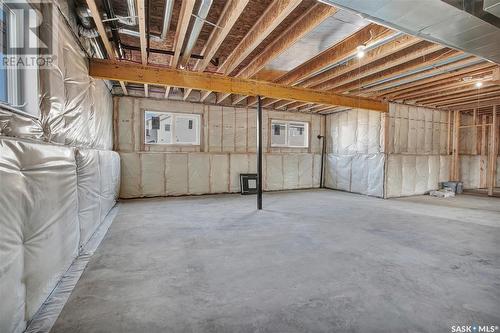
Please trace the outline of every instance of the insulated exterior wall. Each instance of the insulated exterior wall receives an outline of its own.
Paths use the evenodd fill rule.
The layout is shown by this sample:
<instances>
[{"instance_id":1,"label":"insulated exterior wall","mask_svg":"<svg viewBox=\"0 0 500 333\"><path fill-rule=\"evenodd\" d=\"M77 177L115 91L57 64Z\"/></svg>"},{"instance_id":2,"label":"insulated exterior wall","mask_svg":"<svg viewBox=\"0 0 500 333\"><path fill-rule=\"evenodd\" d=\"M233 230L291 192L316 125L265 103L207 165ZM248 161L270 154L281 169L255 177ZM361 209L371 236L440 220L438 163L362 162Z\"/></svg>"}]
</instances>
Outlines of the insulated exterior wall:
<instances>
[{"instance_id":1,"label":"insulated exterior wall","mask_svg":"<svg viewBox=\"0 0 500 333\"><path fill-rule=\"evenodd\" d=\"M387 138L387 162L385 182L385 197L397 197L423 194L431 190L438 189L440 181L449 181L449 172L451 157L447 155L448 119L448 112L425 108L391 103L389 114L389 134Z\"/></svg>"},{"instance_id":2,"label":"insulated exterior wall","mask_svg":"<svg viewBox=\"0 0 500 333\"><path fill-rule=\"evenodd\" d=\"M52 25L49 30L42 26L39 32L51 35L53 43L52 53L55 57L51 67L39 71L39 114L34 118L19 114L0 107L0 175L2 190L0 194L0 296L0 332L23 332L27 323L38 310L78 253L79 246L86 242L115 203L118 192L120 177L120 158L117 153L109 151L113 145L113 108L111 94L105 82L89 77L86 56L58 10L54 5Z\"/></svg>"},{"instance_id":3,"label":"insulated exterior wall","mask_svg":"<svg viewBox=\"0 0 500 333\"><path fill-rule=\"evenodd\" d=\"M40 90L40 115L35 119L17 114L0 108L0 135L41 140L48 142L81 147L104 149L111 149L113 144L112 129L113 124L112 113L112 98L109 90L103 80L95 80L88 75L88 64L86 54L81 50L79 45L58 11L53 10L53 23L50 27L50 31L41 31L45 34L51 34L53 42L52 52L55 57L51 67L39 71Z\"/></svg>"},{"instance_id":4,"label":"insulated exterior wall","mask_svg":"<svg viewBox=\"0 0 500 333\"><path fill-rule=\"evenodd\" d=\"M195 194L240 192L239 173L256 173L256 109L250 108L226 107L185 102L126 97L115 98L117 105L115 124L116 147L122 158L122 183L120 194L122 198ZM279 190L318 187L321 161L321 143L316 136L323 132L324 116L264 110L263 131L264 150L263 163L263 186L265 190ZM183 145L164 145L144 144L142 127L143 123L144 111L159 111L181 113L199 114L201 118L201 144L197 146ZM270 124L272 119L305 122L309 123L309 148L301 148L271 147L269 134Z\"/></svg>"},{"instance_id":5,"label":"insulated exterior wall","mask_svg":"<svg viewBox=\"0 0 500 333\"><path fill-rule=\"evenodd\" d=\"M0 307L0 327L2 332L19 332L24 330L25 321L31 318L55 286L58 280L69 266L78 253L79 231L77 208L77 182L75 158L73 149L4 138L0 138L0 173L2 181L2 191L0 191L0 227L1 231L0 236L0 293L2 300Z\"/></svg>"},{"instance_id":6,"label":"insulated exterior wall","mask_svg":"<svg viewBox=\"0 0 500 333\"><path fill-rule=\"evenodd\" d=\"M381 114L377 112L353 109L348 111L328 115L326 123L327 133L326 139L328 152L325 165L325 186L329 188L381 197L383 196L384 170L385 155L383 149Z\"/></svg>"}]
</instances>

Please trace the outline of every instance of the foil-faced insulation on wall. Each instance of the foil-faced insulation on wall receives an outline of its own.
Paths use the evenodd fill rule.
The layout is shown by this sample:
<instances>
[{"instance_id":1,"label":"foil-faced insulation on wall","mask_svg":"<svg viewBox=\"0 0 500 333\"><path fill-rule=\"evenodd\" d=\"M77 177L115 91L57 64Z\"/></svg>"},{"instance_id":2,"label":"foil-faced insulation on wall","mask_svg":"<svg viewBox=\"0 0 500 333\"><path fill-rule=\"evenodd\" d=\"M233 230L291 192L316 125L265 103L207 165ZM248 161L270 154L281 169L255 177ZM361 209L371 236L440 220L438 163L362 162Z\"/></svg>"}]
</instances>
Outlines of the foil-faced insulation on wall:
<instances>
[{"instance_id":1,"label":"foil-faced insulation on wall","mask_svg":"<svg viewBox=\"0 0 500 333\"><path fill-rule=\"evenodd\" d=\"M109 90L103 80L95 80L88 75L88 61L72 33L67 27L64 19L58 11L54 10L53 24L50 31L42 31L42 33L54 34L52 52L54 56L54 60L50 68L40 69L40 115L35 119L14 113L8 110L0 108L0 135L41 140L49 142L80 147L103 149L112 149L112 98ZM39 29L47 29L44 24Z\"/></svg>"},{"instance_id":2,"label":"foil-faced insulation on wall","mask_svg":"<svg viewBox=\"0 0 500 333\"><path fill-rule=\"evenodd\" d=\"M79 246L85 243L88 238L102 221L115 202L119 185L119 157L116 152L89 150L76 151L74 148L0 136L0 174L2 186L0 193L0 278L0 298L0 332L23 332L26 321L30 320L53 289L78 253Z\"/></svg>"},{"instance_id":3,"label":"foil-faced insulation on wall","mask_svg":"<svg viewBox=\"0 0 500 333\"><path fill-rule=\"evenodd\" d=\"M327 116L326 126L327 130L327 156L325 166L325 187L381 197L383 196L385 154L383 152L383 129L381 125L381 113L364 110L351 110L344 112L336 113Z\"/></svg>"}]
</instances>

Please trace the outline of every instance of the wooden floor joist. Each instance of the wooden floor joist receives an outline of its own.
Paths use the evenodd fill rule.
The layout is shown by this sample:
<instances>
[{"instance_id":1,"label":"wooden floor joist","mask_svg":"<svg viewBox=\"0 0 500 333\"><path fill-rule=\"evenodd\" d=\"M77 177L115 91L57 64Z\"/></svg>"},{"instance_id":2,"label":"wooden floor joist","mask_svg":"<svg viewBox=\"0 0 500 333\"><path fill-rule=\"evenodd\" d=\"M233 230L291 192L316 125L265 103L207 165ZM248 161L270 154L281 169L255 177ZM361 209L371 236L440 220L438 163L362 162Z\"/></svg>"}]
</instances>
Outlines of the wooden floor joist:
<instances>
[{"instance_id":1,"label":"wooden floor joist","mask_svg":"<svg viewBox=\"0 0 500 333\"><path fill-rule=\"evenodd\" d=\"M303 88L287 86L263 81L244 79L213 74L178 70L162 67L123 63L94 59L90 59L89 74L96 78L111 80L118 80L143 84L173 86L226 93L254 96L264 96L272 98L291 100L319 104L342 106L384 112L388 112L388 104L383 102L364 98L353 97Z\"/></svg>"}]
</instances>

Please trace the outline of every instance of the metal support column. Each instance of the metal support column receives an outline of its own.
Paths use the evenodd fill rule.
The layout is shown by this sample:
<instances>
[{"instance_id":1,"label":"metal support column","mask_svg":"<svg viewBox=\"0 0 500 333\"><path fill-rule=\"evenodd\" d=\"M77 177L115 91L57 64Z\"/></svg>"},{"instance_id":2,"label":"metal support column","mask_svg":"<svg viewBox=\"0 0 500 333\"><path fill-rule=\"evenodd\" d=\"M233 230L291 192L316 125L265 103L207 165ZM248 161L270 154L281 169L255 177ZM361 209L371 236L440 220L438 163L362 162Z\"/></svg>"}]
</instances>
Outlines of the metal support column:
<instances>
[{"instance_id":1,"label":"metal support column","mask_svg":"<svg viewBox=\"0 0 500 333\"><path fill-rule=\"evenodd\" d=\"M260 211L262 208L262 148L262 104L261 97L257 96L258 101L257 116L257 122L256 127L257 133L257 207Z\"/></svg>"}]
</instances>

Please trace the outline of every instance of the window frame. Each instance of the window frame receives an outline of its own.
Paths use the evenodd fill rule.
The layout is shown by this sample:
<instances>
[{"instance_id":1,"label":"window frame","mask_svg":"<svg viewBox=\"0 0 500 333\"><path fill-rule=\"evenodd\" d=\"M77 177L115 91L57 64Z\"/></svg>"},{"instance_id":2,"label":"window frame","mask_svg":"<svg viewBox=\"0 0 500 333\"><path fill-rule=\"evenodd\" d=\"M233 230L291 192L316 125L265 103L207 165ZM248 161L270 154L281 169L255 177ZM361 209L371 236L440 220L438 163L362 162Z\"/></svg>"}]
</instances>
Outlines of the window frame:
<instances>
[{"instance_id":1,"label":"window frame","mask_svg":"<svg viewBox=\"0 0 500 333\"><path fill-rule=\"evenodd\" d=\"M193 146L193 147L201 145L201 135L202 137L201 129L202 125L201 123L202 119L201 114L195 113L189 113L166 111L162 111L146 109L143 111L142 122L143 139L142 144L145 146L149 145L160 146ZM171 142L169 143L157 143L146 142L147 137L146 132L147 128L146 127L147 122L146 117L147 113L160 114L167 114L171 115L172 119L170 124ZM177 142L176 135L176 118L178 117L190 118L193 120L198 120L193 122L196 132L196 142ZM161 124L160 127L161 130Z\"/></svg>"},{"instance_id":2,"label":"window frame","mask_svg":"<svg viewBox=\"0 0 500 333\"><path fill-rule=\"evenodd\" d=\"M309 147L309 131L310 123L306 121L283 120L279 119L271 119L270 126L269 136L270 148L287 148L308 149ZM303 146L290 145L289 140L289 128L290 124L297 124L304 125L304 129L305 133L304 135L305 139L305 145ZM286 128L285 131L285 144L274 144L272 138L273 140L273 123L284 124Z\"/></svg>"},{"instance_id":3,"label":"window frame","mask_svg":"<svg viewBox=\"0 0 500 333\"><path fill-rule=\"evenodd\" d=\"M40 119L41 113L39 105L40 97L39 98L40 84L40 71L39 67L31 69L25 69L18 67L7 67L5 70L6 100L0 100L0 107L19 114L35 119ZM7 27L5 33L7 36L7 41L15 39L19 42L19 39L22 38L18 31L13 31ZM13 15L14 13L7 3L2 3L2 10L5 15ZM25 0L26 5L36 9L29 0ZM2 54L5 56L15 55L16 54L6 53L4 54L2 49ZM20 24L18 19L14 19L16 27ZM5 17L1 19L4 23L8 21ZM33 83L34 81L37 89L33 89Z\"/></svg>"}]
</instances>

